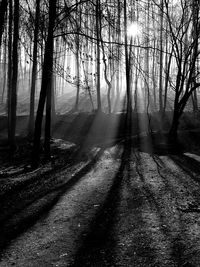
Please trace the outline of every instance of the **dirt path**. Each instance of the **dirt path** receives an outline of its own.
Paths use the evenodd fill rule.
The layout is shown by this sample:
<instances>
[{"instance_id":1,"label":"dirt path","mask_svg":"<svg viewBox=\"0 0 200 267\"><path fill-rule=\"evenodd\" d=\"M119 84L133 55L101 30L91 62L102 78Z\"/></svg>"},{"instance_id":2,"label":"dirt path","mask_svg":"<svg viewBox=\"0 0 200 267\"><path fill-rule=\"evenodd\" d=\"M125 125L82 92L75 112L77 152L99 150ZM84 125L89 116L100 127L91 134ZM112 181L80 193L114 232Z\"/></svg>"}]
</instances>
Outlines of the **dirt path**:
<instances>
[{"instance_id":1,"label":"dirt path","mask_svg":"<svg viewBox=\"0 0 200 267\"><path fill-rule=\"evenodd\" d=\"M11 211L4 214L7 219L1 222L5 230L26 223L25 217L34 218L33 224L21 229L20 234L11 237L7 246L2 252L0 266L90 266L98 267L107 266L200 266L200 156L189 153L174 155L153 155L136 150L125 149L121 146L115 146L109 149L97 150L94 154L96 159L77 163L71 168L67 168L55 173L53 177L54 190L50 190L52 183L47 174L42 185L33 182L30 186L35 188L34 194L38 196L37 201L30 193L24 194L31 191L26 187L18 190L18 195L10 195L10 207ZM22 193L20 209L16 213L16 207L12 206L15 198L19 198L19 193ZM50 203L49 208L44 210L41 208ZM38 217L34 215L40 210ZM27 200L31 197L32 201Z\"/></svg>"}]
</instances>

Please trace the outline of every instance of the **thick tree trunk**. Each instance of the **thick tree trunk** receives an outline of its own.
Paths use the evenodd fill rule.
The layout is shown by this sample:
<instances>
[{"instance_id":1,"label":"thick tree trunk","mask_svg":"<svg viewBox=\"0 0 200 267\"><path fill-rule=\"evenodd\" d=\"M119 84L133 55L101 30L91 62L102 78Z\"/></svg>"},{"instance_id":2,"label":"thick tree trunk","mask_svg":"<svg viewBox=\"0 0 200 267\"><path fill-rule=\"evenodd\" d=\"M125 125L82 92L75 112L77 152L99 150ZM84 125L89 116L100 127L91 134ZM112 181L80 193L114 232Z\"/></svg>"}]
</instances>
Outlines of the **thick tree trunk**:
<instances>
[{"instance_id":1,"label":"thick tree trunk","mask_svg":"<svg viewBox=\"0 0 200 267\"><path fill-rule=\"evenodd\" d=\"M16 123L16 119L17 99L17 88L18 68L18 50L19 30L19 0L15 0L14 11L14 24L13 43L12 63L12 84L11 91L10 110L10 123L9 127L10 131L9 141L10 145L10 149L13 150L15 149L15 139Z\"/></svg>"},{"instance_id":2,"label":"thick tree trunk","mask_svg":"<svg viewBox=\"0 0 200 267\"><path fill-rule=\"evenodd\" d=\"M42 124L43 114L45 102L47 95L51 95L46 91L50 90L51 86L52 79L53 57L53 33L55 22L56 14L55 9L56 11L56 0L53 0L49 2L49 19L48 34L46 43L45 48L44 62L43 69L42 78L42 82L39 101L38 107L35 124L34 141L33 151L32 156L32 167L35 168L37 167L39 163L40 153L40 143ZM51 113L48 105L47 117L47 121L45 129L48 136L51 118ZM46 153L48 153L47 151L47 147L49 147L49 143L48 145L49 139L46 135L45 145L46 149Z\"/></svg>"},{"instance_id":3,"label":"thick tree trunk","mask_svg":"<svg viewBox=\"0 0 200 267\"><path fill-rule=\"evenodd\" d=\"M177 96L176 96L174 104L174 110L172 122L171 127L169 133L169 139L172 141L176 141L178 136L177 134L178 130L179 122L180 122L180 118L182 115L188 100L192 93L192 92L194 89L189 92L184 94L184 95L180 101L179 102Z\"/></svg>"},{"instance_id":4,"label":"thick tree trunk","mask_svg":"<svg viewBox=\"0 0 200 267\"><path fill-rule=\"evenodd\" d=\"M193 112L199 111L198 110L198 103L197 94L196 90L192 93L191 97L192 97L193 108Z\"/></svg>"},{"instance_id":5,"label":"thick tree trunk","mask_svg":"<svg viewBox=\"0 0 200 267\"><path fill-rule=\"evenodd\" d=\"M181 115L182 114L178 113L180 112L175 110L173 116L173 118L171 126L169 133L169 138L170 142L175 142L177 141L178 133L179 120Z\"/></svg>"}]
</instances>

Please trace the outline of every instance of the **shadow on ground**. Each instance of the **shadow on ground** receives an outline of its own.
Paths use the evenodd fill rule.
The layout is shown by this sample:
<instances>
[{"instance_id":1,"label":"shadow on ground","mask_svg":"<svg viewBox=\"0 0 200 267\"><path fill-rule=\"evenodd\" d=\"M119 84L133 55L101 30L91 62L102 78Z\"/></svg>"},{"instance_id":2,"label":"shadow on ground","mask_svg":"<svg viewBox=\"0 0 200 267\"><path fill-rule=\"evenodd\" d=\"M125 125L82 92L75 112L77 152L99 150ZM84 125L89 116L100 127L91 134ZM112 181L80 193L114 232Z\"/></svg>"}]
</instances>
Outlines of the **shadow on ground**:
<instances>
[{"instance_id":1,"label":"shadow on ground","mask_svg":"<svg viewBox=\"0 0 200 267\"><path fill-rule=\"evenodd\" d=\"M32 181L25 182L20 184L20 186L17 184L9 191L5 194L1 195L0 222L1 235L0 244L0 254L9 244L11 240L15 238L19 235L24 232L30 227L35 224L40 217L48 216L48 213L58 201L63 194L64 194L77 183L78 183L83 176L93 168L101 156L104 150L100 149L99 151L84 164L82 166L75 174L71 174L67 176L68 168L62 168L62 170L57 170L49 171L43 175L39 175L38 178L36 172L36 177L32 177ZM61 180L60 177L64 177Z\"/></svg>"},{"instance_id":2,"label":"shadow on ground","mask_svg":"<svg viewBox=\"0 0 200 267\"><path fill-rule=\"evenodd\" d=\"M115 260L115 255L113 250L111 249L115 247L115 233L113 229L116 222L116 217L118 208L118 204L120 201L120 195L121 187L122 183L125 178L125 172L128 172L129 165L131 153L131 147L130 142L125 141L123 146L123 150L121 158L121 164L117 173L110 188L104 203L98 211L95 217L92 221L87 235L77 253L75 259L74 266L114 266Z\"/></svg>"}]
</instances>

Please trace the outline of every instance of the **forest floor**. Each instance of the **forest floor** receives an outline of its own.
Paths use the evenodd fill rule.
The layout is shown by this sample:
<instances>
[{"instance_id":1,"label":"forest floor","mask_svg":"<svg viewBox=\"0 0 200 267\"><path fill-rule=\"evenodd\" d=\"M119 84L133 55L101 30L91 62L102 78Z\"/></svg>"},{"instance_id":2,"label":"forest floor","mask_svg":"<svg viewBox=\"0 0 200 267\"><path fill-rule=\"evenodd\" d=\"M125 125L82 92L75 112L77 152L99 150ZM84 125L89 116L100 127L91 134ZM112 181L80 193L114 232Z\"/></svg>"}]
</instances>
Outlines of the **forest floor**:
<instances>
[{"instance_id":1,"label":"forest floor","mask_svg":"<svg viewBox=\"0 0 200 267\"><path fill-rule=\"evenodd\" d=\"M169 145L166 141L165 135L157 131L149 135L141 131L137 136L134 131L129 137L122 134L114 134L111 130L116 123L114 118L103 126L98 119L84 121L83 114L78 118L70 117L64 127L59 123L55 125L54 138L52 142L52 158L51 163L42 158L39 168L35 170L29 169L31 144L27 139L19 138L18 143L18 149L14 155L9 155L3 137L4 130L1 131L0 150L0 231L0 266L33 266L92 266L96 267L115 266L200 266L200 129L180 130L179 135L179 144ZM124 128L122 124L117 130ZM107 118L103 117L104 123Z\"/></svg>"}]
</instances>

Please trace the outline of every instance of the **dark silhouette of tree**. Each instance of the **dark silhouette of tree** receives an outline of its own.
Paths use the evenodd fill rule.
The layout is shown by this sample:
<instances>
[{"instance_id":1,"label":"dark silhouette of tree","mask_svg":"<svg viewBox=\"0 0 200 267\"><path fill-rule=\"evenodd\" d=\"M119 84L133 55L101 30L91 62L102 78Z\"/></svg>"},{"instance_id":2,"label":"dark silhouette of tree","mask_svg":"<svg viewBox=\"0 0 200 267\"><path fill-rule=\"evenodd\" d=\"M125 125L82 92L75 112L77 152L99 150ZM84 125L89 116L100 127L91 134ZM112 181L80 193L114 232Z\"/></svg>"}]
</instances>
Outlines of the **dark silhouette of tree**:
<instances>
[{"instance_id":1,"label":"dark silhouette of tree","mask_svg":"<svg viewBox=\"0 0 200 267\"><path fill-rule=\"evenodd\" d=\"M167 1L165 1L166 13L169 25L170 34L173 46L176 63L177 70L175 88L175 95L173 117L171 128L169 134L170 139L175 140L177 139L177 134L180 118L183 112L188 101L192 94L200 85L197 81L198 74L196 71L197 62L198 58L198 41L200 33L200 29L199 12L200 9L198 0L194 0L192 3L184 2L182 16L179 24L174 24L170 15L170 11L169 6ZM190 42L188 42L186 47L183 44L185 36L192 26L191 37ZM192 12L193 10L194 7L195 12ZM193 23L195 19L196 23Z\"/></svg>"},{"instance_id":2,"label":"dark silhouette of tree","mask_svg":"<svg viewBox=\"0 0 200 267\"><path fill-rule=\"evenodd\" d=\"M164 6L163 4L163 0L160 0L160 54L159 58L160 62L159 79L159 111L161 115L163 111L163 77L162 79L163 73L163 41L163 15L164 9L163 11Z\"/></svg>"},{"instance_id":3,"label":"dark silhouette of tree","mask_svg":"<svg viewBox=\"0 0 200 267\"><path fill-rule=\"evenodd\" d=\"M33 57L32 75L31 82L31 88L30 101L30 105L29 124L29 130L28 128L29 133L29 137L32 137L34 133L34 118L35 100L35 92L37 73L37 65L38 43L39 27L40 9L40 0L36 0L36 4L35 21L34 38Z\"/></svg>"},{"instance_id":4,"label":"dark silhouette of tree","mask_svg":"<svg viewBox=\"0 0 200 267\"><path fill-rule=\"evenodd\" d=\"M11 81L10 86L10 92L8 96L8 103L9 101L8 110L8 115L9 113L8 120L8 135L9 139L10 149L13 150L15 149L15 140L16 122L16 118L17 98L17 90L18 70L18 51L19 31L19 0L16 0L14 4L14 24L13 35L12 56L12 68L10 65L10 73L9 73ZM12 13L11 15L12 10L12 4L10 1L10 20L11 20ZM11 29L9 30L12 30L12 25L10 25ZM11 50L10 52L10 57L11 55ZM9 22L12 24L12 21Z\"/></svg>"},{"instance_id":5,"label":"dark silhouette of tree","mask_svg":"<svg viewBox=\"0 0 200 267\"><path fill-rule=\"evenodd\" d=\"M2 0L0 4L0 15L1 13L0 20L0 46L1 48L2 37L4 29L5 19L5 17L7 9L8 1L6 0Z\"/></svg>"},{"instance_id":6,"label":"dark silhouette of tree","mask_svg":"<svg viewBox=\"0 0 200 267\"><path fill-rule=\"evenodd\" d=\"M130 54L128 50L128 44L127 27L127 2L128 1L124 0L124 35L125 45L124 43L125 51L125 63L126 81L126 86L127 104L127 111L128 113L132 112L132 98L131 89L130 82L131 84L130 75Z\"/></svg>"},{"instance_id":7,"label":"dark silhouette of tree","mask_svg":"<svg viewBox=\"0 0 200 267\"><path fill-rule=\"evenodd\" d=\"M97 43L96 47L97 65L97 74L96 72L97 81L96 86L97 84L97 110L100 111L101 111L101 85L100 81L101 77L100 70L100 23L101 15L100 17L101 8L100 10L101 5L100 4L100 0L96 0L96 33Z\"/></svg>"},{"instance_id":8,"label":"dark silhouette of tree","mask_svg":"<svg viewBox=\"0 0 200 267\"><path fill-rule=\"evenodd\" d=\"M125 111L121 103L126 103L127 112L132 113L132 103L135 103L134 111L150 112L155 111L159 113L161 120L165 118L164 114L171 108L171 100L174 96L172 125L169 134L171 138L176 138L179 122L187 104L192 104L193 110L198 110L198 91L200 74L199 69L199 36L200 32L199 11L199 0L181 1L155 0L141 2L132 0L114 1L109 0L81 1L58 1L56 6L55 1L49 1L34 0L35 6L29 1L21 1L3 0L0 3L0 42L2 42L0 53L1 65L1 70L7 73L2 83L7 81L8 137L11 147L15 146L16 109L17 105L17 83L20 83L20 94L25 87L26 95L30 94L30 106L28 132L29 136L34 137L33 164L38 165L43 116L46 103L45 138L44 147L46 157L50 157L50 142L51 132L52 102L54 114L57 101L57 97L65 93L67 89L66 82L77 88L72 111L77 110L81 111L82 97L89 97L92 110L105 111L109 113L121 110ZM34 118L35 94L37 97L36 80L42 74L42 81L34 133ZM134 36L130 32L130 26L135 23L136 27L141 27L140 33ZM6 94L6 90L2 89L2 98ZM54 36L56 40L56 48L54 52ZM107 93L107 104L105 104L104 97ZM161 126L165 126L165 120ZM19 24L19 13L21 19Z\"/></svg>"},{"instance_id":9,"label":"dark silhouette of tree","mask_svg":"<svg viewBox=\"0 0 200 267\"><path fill-rule=\"evenodd\" d=\"M8 38L8 60L7 79L7 110L8 116L7 114L8 120L8 140L11 140L11 129L10 131L11 125L11 100L12 82L12 39L13 15L13 7L12 0L9 0L9 13Z\"/></svg>"},{"instance_id":10,"label":"dark silhouette of tree","mask_svg":"<svg viewBox=\"0 0 200 267\"><path fill-rule=\"evenodd\" d=\"M45 103L46 99L48 98L47 102L46 113L45 136L45 152L46 156L50 157L50 138L51 116L51 101L48 100L51 98L51 89L53 64L54 38L53 34L55 25L56 15L56 0L49 1L49 18L48 33L47 40L45 46L45 51L43 68L42 73L42 81L39 101L36 118L35 125L34 139L34 143L32 155L32 166L33 168L37 167L39 163L40 151L40 144L42 124L43 115Z\"/></svg>"}]
</instances>

